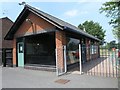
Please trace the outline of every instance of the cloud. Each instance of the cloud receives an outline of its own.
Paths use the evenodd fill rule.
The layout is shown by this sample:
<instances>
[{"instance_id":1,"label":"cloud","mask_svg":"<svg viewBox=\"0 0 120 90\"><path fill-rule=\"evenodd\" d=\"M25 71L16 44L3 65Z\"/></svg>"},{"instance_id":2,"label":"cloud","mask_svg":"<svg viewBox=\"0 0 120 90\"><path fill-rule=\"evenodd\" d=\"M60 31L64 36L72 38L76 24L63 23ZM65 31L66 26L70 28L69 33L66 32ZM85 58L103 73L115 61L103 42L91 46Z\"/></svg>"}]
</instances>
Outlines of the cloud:
<instances>
[{"instance_id":1,"label":"cloud","mask_svg":"<svg viewBox=\"0 0 120 90\"><path fill-rule=\"evenodd\" d=\"M72 17L77 15L78 14L78 10L72 10L65 12L65 15L68 16Z\"/></svg>"},{"instance_id":2,"label":"cloud","mask_svg":"<svg viewBox=\"0 0 120 90\"><path fill-rule=\"evenodd\" d=\"M72 10L70 10L64 13L64 15L70 17L74 17L79 15L88 14L88 11L80 11L76 9Z\"/></svg>"}]
</instances>

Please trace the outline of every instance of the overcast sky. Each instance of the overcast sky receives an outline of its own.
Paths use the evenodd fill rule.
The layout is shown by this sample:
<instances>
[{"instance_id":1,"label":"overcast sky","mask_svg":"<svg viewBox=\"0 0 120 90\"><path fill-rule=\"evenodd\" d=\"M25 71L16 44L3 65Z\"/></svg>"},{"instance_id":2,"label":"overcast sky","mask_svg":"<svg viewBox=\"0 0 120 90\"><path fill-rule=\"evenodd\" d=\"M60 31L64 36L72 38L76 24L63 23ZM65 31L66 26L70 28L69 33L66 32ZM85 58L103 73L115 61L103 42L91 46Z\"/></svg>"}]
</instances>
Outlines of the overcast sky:
<instances>
[{"instance_id":1,"label":"overcast sky","mask_svg":"<svg viewBox=\"0 0 120 90\"><path fill-rule=\"evenodd\" d=\"M109 42L113 40L115 40L115 39L112 33L112 28L108 23L110 20L110 18L105 17L104 13L102 14L99 13L99 10L102 5L102 3L105 3L103 2L90 2L84 1L86 2L28 2L26 3L41 10L56 17L74 25L77 26L81 23L85 22L87 20L94 20L92 21L97 22L104 28L102 29L106 30L106 36L105 38L107 42ZM13 21L15 21L18 16L22 10L23 8L24 7L17 4L20 2L11 2L5 1L7 2L0 2L1 9L0 7L0 9L3 11L0 11L0 18L8 16L6 17L8 17Z\"/></svg>"}]
</instances>

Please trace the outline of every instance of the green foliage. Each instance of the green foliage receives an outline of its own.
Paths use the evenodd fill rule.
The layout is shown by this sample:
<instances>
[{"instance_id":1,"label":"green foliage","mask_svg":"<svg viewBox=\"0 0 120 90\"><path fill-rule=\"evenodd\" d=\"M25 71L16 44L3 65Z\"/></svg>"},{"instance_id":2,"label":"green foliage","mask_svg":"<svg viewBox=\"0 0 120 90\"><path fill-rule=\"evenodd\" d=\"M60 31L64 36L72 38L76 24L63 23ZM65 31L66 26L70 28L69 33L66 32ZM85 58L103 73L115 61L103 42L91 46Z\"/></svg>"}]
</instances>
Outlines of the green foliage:
<instances>
[{"instance_id":1,"label":"green foliage","mask_svg":"<svg viewBox=\"0 0 120 90\"><path fill-rule=\"evenodd\" d=\"M117 45L116 41L111 41L109 44L108 42L106 47L110 50L112 50L112 48L116 48L117 50L118 46L118 43Z\"/></svg>"},{"instance_id":2,"label":"green foliage","mask_svg":"<svg viewBox=\"0 0 120 90\"><path fill-rule=\"evenodd\" d=\"M120 26L117 27L116 26L113 30L113 33L115 37L116 38L120 39Z\"/></svg>"},{"instance_id":3,"label":"green foliage","mask_svg":"<svg viewBox=\"0 0 120 90\"><path fill-rule=\"evenodd\" d=\"M119 23L117 23L118 21L118 12L119 14L118 9L118 2L114 2L110 1L112 2L107 2L103 4L103 5L100 9L100 13L106 12L105 13L106 16L111 18L111 19L109 23L109 24L113 24L114 26Z\"/></svg>"},{"instance_id":4,"label":"green foliage","mask_svg":"<svg viewBox=\"0 0 120 90\"><path fill-rule=\"evenodd\" d=\"M118 2L117 2L113 1L115 2L111 1L109 2L104 3L100 9L100 13L105 13L106 16L111 18L111 21L110 19L109 24L113 26L113 33L117 39L120 39L120 1Z\"/></svg>"},{"instance_id":5,"label":"green foliage","mask_svg":"<svg viewBox=\"0 0 120 90\"><path fill-rule=\"evenodd\" d=\"M85 21L84 23L79 25L78 28L81 28L79 29L84 30L88 33L100 39L100 40L104 40L105 35L105 31L101 28L103 27L99 25L100 24L92 21Z\"/></svg>"}]
</instances>

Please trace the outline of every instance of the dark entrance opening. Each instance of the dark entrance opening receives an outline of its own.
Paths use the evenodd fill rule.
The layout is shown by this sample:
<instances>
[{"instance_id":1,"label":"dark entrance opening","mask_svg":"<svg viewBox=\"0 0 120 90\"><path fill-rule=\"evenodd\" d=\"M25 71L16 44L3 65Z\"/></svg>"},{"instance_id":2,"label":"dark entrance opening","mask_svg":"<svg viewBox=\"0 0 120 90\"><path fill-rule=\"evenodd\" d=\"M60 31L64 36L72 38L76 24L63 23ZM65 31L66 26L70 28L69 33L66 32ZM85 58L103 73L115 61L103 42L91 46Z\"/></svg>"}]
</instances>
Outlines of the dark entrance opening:
<instances>
[{"instance_id":1,"label":"dark entrance opening","mask_svg":"<svg viewBox=\"0 0 120 90\"><path fill-rule=\"evenodd\" d=\"M25 53L25 65L30 65L45 66L54 66L56 65L55 56L55 33L46 33L48 34L44 33L46 34L34 35L26 37L25 42L26 42L25 45L26 52Z\"/></svg>"}]
</instances>

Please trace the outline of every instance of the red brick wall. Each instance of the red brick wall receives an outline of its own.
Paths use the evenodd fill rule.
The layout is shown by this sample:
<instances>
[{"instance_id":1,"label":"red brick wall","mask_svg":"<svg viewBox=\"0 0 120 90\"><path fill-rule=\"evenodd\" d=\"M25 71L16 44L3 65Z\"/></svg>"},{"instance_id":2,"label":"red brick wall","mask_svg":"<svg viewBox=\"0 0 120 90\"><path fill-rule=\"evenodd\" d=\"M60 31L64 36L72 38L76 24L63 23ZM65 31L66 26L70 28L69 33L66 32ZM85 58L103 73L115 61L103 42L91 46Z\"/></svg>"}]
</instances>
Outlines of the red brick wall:
<instances>
[{"instance_id":1,"label":"red brick wall","mask_svg":"<svg viewBox=\"0 0 120 90\"><path fill-rule=\"evenodd\" d=\"M56 28L51 24L39 17L32 13L30 13L27 18L28 19L29 19L33 22L33 27L32 25L28 22L25 21L27 20L24 21L17 31L14 36L13 45L13 64L16 65L16 52L17 50L16 47L17 49L16 44L16 38L22 36L23 36L29 33L33 34L33 28L34 27L35 32L38 33L39 31L52 30Z\"/></svg>"},{"instance_id":2,"label":"red brick wall","mask_svg":"<svg viewBox=\"0 0 120 90\"><path fill-rule=\"evenodd\" d=\"M91 44L91 40L87 38L86 39L86 53L87 61L88 61L92 59L97 59L99 54L98 53L98 47L95 54L90 54L90 52L91 46L90 48ZM94 46L99 46L99 45L95 40L94 42ZM87 49L88 46L88 51Z\"/></svg>"},{"instance_id":3,"label":"red brick wall","mask_svg":"<svg viewBox=\"0 0 120 90\"><path fill-rule=\"evenodd\" d=\"M91 60L90 59L90 40L86 38L86 53L87 61Z\"/></svg>"},{"instance_id":4,"label":"red brick wall","mask_svg":"<svg viewBox=\"0 0 120 90\"><path fill-rule=\"evenodd\" d=\"M16 47L16 39L13 39L13 65L16 65L16 50L17 52Z\"/></svg>"},{"instance_id":5,"label":"red brick wall","mask_svg":"<svg viewBox=\"0 0 120 90\"><path fill-rule=\"evenodd\" d=\"M97 59L99 55L98 50L99 43L97 41L95 45L97 46L97 51L96 49L97 54L96 52L96 57Z\"/></svg>"},{"instance_id":6,"label":"red brick wall","mask_svg":"<svg viewBox=\"0 0 120 90\"><path fill-rule=\"evenodd\" d=\"M33 30L37 33L40 31L48 30L55 29L55 27L51 24L41 18L40 18L34 14L32 13L31 12L27 18L28 19L29 19L33 22L33 26L28 22L25 21L27 20L24 21L18 30L15 35L15 37L23 36L30 33L33 34Z\"/></svg>"},{"instance_id":7,"label":"red brick wall","mask_svg":"<svg viewBox=\"0 0 120 90\"><path fill-rule=\"evenodd\" d=\"M12 40L4 40L4 38L13 24L13 23L9 18L5 17L6 18L1 18L0 21L1 26L0 31L0 32L2 36L0 36L1 37L0 40L1 41L0 44L0 49L2 47L3 48L12 48ZM1 45L2 45L3 46L1 46Z\"/></svg>"},{"instance_id":8,"label":"red brick wall","mask_svg":"<svg viewBox=\"0 0 120 90\"><path fill-rule=\"evenodd\" d=\"M63 71L64 66L64 62L63 49L63 45L66 45L66 39L65 32L59 31L57 31L56 34L56 44L57 56L57 60L58 68L62 69Z\"/></svg>"}]
</instances>

